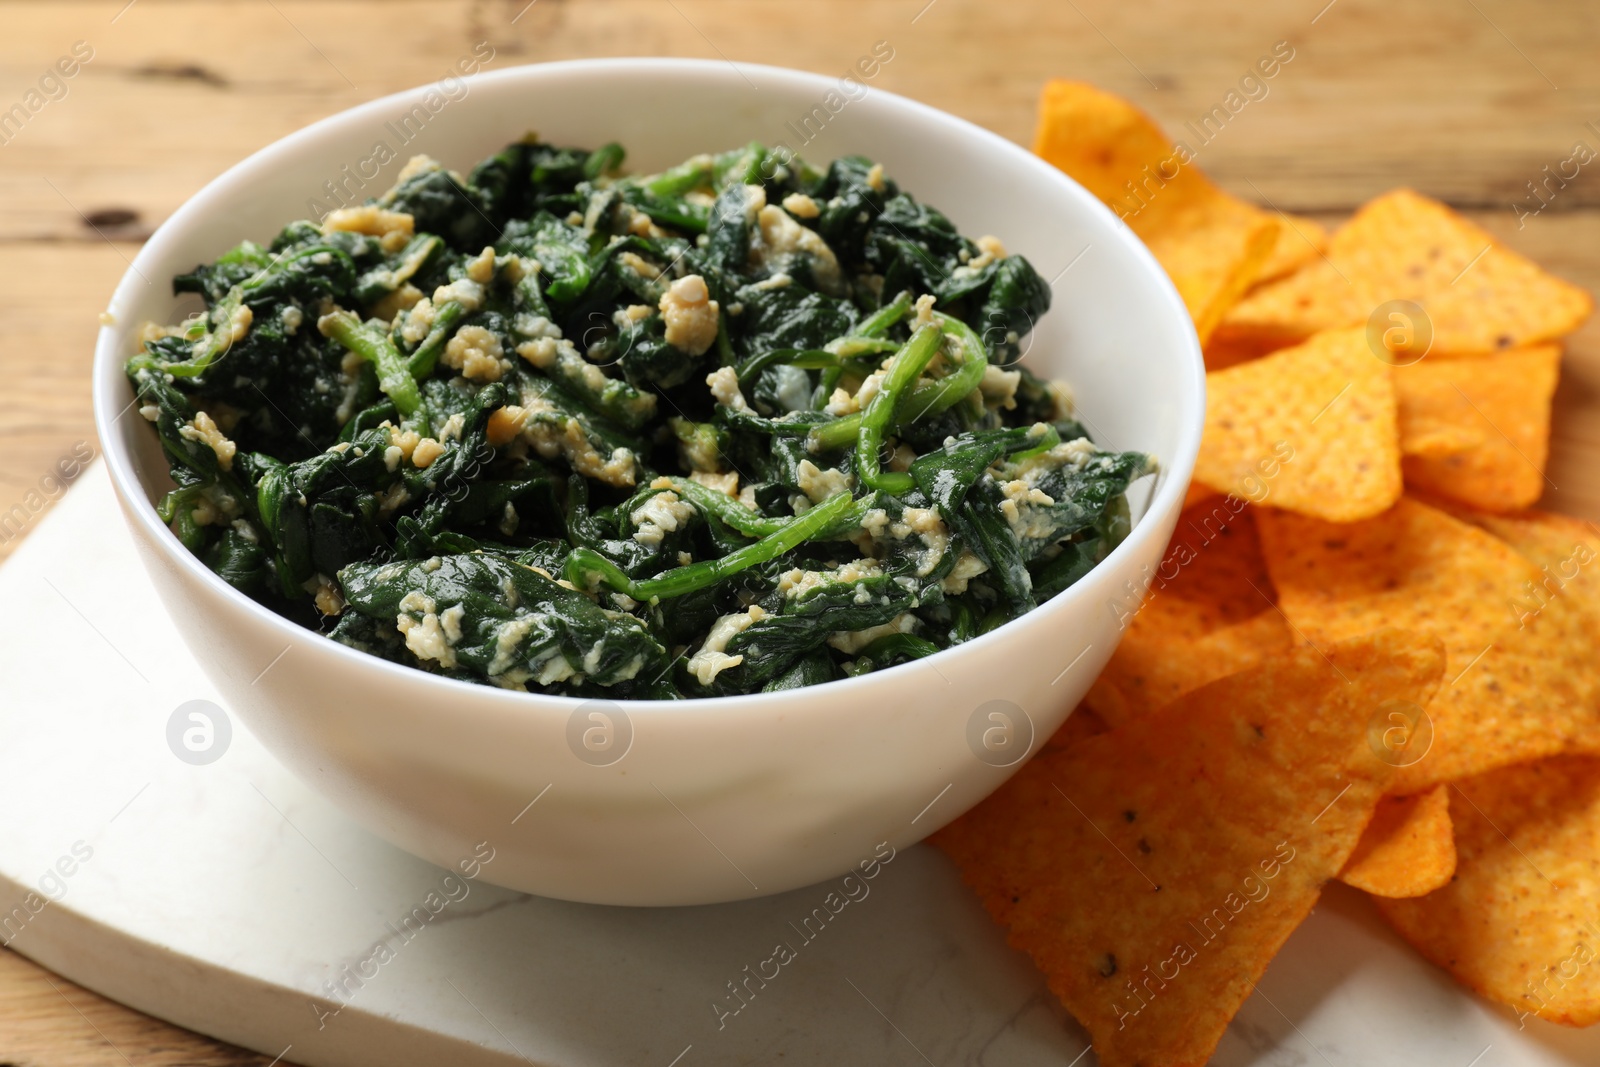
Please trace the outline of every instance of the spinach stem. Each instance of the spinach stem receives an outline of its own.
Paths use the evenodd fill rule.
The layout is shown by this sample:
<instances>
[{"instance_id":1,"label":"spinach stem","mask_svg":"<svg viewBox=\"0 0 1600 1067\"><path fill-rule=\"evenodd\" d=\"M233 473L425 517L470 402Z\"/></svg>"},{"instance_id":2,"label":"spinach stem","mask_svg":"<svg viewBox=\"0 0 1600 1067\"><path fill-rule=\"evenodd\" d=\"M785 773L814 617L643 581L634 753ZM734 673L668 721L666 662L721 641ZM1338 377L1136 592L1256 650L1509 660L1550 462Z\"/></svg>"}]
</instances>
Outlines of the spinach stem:
<instances>
[{"instance_id":1,"label":"spinach stem","mask_svg":"<svg viewBox=\"0 0 1600 1067\"><path fill-rule=\"evenodd\" d=\"M899 495L910 491L916 485L911 475L901 472L882 472L881 467L881 451L896 410L902 398L921 375L940 345L943 335L940 325L930 324L919 329L895 357L879 391L861 414L860 433L856 440L855 458L858 479L863 484L888 493Z\"/></svg>"},{"instance_id":2,"label":"spinach stem","mask_svg":"<svg viewBox=\"0 0 1600 1067\"><path fill-rule=\"evenodd\" d=\"M957 341L963 358L955 371L941 379L916 382L907 389L884 431L885 435L900 427L943 412L970 395L981 384L988 362L986 350L981 339L964 323L954 317L935 312L935 322ZM861 440L865 412L838 419L813 429L808 439L808 448L815 452L826 452L843 448Z\"/></svg>"},{"instance_id":3,"label":"spinach stem","mask_svg":"<svg viewBox=\"0 0 1600 1067\"><path fill-rule=\"evenodd\" d=\"M719 559L707 560L671 569L649 579L635 581L612 562L591 549L580 547L571 552L565 568L568 580L581 589L590 588L593 579L636 600L652 603L684 595L705 588L747 568L775 559L827 530L847 512L853 502L849 493L839 493L801 515L785 521L778 530L756 542Z\"/></svg>"},{"instance_id":4,"label":"spinach stem","mask_svg":"<svg viewBox=\"0 0 1600 1067\"><path fill-rule=\"evenodd\" d=\"M371 324L362 323L353 313L341 309L322 316L318 322L319 330L375 367L380 388L394 403L398 411L404 416L414 415L422 406L420 391L416 380L385 330Z\"/></svg>"},{"instance_id":5,"label":"spinach stem","mask_svg":"<svg viewBox=\"0 0 1600 1067\"><path fill-rule=\"evenodd\" d=\"M437 308L432 327L416 349L405 360L405 369L410 376L420 380L432 375L437 366L438 359L458 323L466 313L464 305L452 300Z\"/></svg>"},{"instance_id":6,"label":"spinach stem","mask_svg":"<svg viewBox=\"0 0 1600 1067\"><path fill-rule=\"evenodd\" d=\"M884 339L886 332L909 313L912 303L910 291L902 291L896 298L859 324L853 333L833 340L826 346L826 350L840 357L847 358L871 353L895 351L899 346Z\"/></svg>"},{"instance_id":7,"label":"spinach stem","mask_svg":"<svg viewBox=\"0 0 1600 1067\"><path fill-rule=\"evenodd\" d=\"M905 317L909 312L912 305L912 297L910 291L903 291L890 303L885 305L859 325L853 337L882 338L888 329Z\"/></svg>"},{"instance_id":8,"label":"spinach stem","mask_svg":"<svg viewBox=\"0 0 1600 1067\"><path fill-rule=\"evenodd\" d=\"M962 360L955 372L935 381L920 383L912 389L896 416L900 424L913 423L925 417L942 413L972 393L981 383L988 365L987 352L982 339L965 323L951 316L936 312L933 319L957 341L962 353Z\"/></svg>"},{"instance_id":9,"label":"spinach stem","mask_svg":"<svg viewBox=\"0 0 1600 1067\"><path fill-rule=\"evenodd\" d=\"M707 155L697 155L658 174L638 180L638 184L656 196L667 197L679 197L692 190L708 185L712 181L714 161Z\"/></svg>"},{"instance_id":10,"label":"spinach stem","mask_svg":"<svg viewBox=\"0 0 1600 1067\"><path fill-rule=\"evenodd\" d=\"M736 374L742 386L759 376L761 372L775 365L790 365L805 369L825 369L838 366L840 357L826 350L773 349L750 358L737 368Z\"/></svg>"},{"instance_id":11,"label":"spinach stem","mask_svg":"<svg viewBox=\"0 0 1600 1067\"><path fill-rule=\"evenodd\" d=\"M1012 464L1018 464L1049 451L1061 443L1059 432L1053 427L1047 426L1046 431L1039 436L1039 443L1025 450L1014 453L1008 458Z\"/></svg>"},{"instance_id":12,"label":"spinach stem","mask_svg":"<svg viewBox=\"0 0 1600 1067\"><path fill-rule=\"evenodd\" d=\"M768 536L782 529L787 519L768 517L747 507L727 494L687 478L671 477L673 488L680 498L687 500L703 512L712 515L741 534L756 537Z\"/></svg>"}]
</instances>

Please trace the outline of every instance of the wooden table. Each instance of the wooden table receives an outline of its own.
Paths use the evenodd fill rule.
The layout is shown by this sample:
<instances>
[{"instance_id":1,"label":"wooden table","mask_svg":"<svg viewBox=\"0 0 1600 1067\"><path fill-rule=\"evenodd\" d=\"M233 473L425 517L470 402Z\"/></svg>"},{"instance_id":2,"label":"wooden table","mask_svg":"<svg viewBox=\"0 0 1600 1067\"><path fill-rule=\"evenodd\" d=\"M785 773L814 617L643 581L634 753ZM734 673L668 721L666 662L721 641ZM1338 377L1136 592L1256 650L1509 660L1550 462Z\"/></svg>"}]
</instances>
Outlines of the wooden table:
<instances>
[{"instance_id":1,"label":"wooden table","mask_svg":"<svg viewBox=\"0 0 1600 1067\"><path fill-rule=\"evenodd\" d=\"M1380 191L1405 183L1461 208L1511 246L1591 290L1600 290L1600 172L1600 159L1587 165L1534 217L1519 218L1512 204L1539 206L1527 186L1572 157L1579 142L1600 153L1600 77L1592 61L1600 38L1600 7L1587 0L1513 4L1506 0L1234 0L1200 5L1171 0L803 0L264 0L219 6L169 0L41 1L0 5L0 113L21 100L61 58L92 53L71 79L43 84L45 102L20 129L0 126L0 381L0 510L45 504L61 491L48 476L59 459L94 441L88 378L97 315L143 237L225 166L312 120L385 93L437 79L480 41L495 49L489 68L572 57L649 54L720 58L841 73L881 40L894 50L873 86L907 94L1028 143L1038 87L1051 75L1087 79L1134 99L1172 130L1210 110L1278 40L1291 42L1295 58L1201 155L1200 165L1232 191L1283 210L1339 217ZM0 1064L76 1067L267 1062L131 1012L57 978L8 951L0 951ZM1559 393L1547 507L1600 519L1600 323L1592 322L1570 341ZM0 560L19 541L0 528Z\"/></svg>"}]
</instances>

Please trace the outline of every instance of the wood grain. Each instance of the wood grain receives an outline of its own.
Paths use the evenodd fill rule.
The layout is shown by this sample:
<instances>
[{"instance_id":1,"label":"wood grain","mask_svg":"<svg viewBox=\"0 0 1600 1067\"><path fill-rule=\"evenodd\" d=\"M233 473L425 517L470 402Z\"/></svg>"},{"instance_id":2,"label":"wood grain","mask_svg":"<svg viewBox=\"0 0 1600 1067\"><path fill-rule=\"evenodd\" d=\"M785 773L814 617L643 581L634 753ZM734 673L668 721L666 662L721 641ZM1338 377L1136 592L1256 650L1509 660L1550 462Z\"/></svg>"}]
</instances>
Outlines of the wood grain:
<instances>
[{"instance_id":1,"label":"wood grain","mask_svg":"<svg viewBox=\"0 0 1600 1067\"><path fill-rule=\"evenodd\" d=\"M9 950L0 950L0 1063L12 1067L176 1067L264 1067L270 1058L194 1035L107 1000L49 972ZM276 1067L293 1067L286 1061L279 1061Z\"/></svg>"},{"instance_id":2,"label":"wood grain","mask_svg":"<svg viewBox=\"0 0 1600 1067\"><path fill-rule=\"evenodd\" d=\"M1548 208L1519 225L1512 203L1536 206L1527 186L1570 157L1579 141L1600 152L1600 74L1594 64L1600 9L1589 0L1516 5L1509 0L1295 0L1281 3L1089 0L806 0L341 0L282 0L220 4L164 0L49 2L6 3L0 23L0 115L16 103L80 40L94 55L20 130L0 126L0 378L0 514L21 501L46 509L58 490L44 477L80 443L94 444L87 382L97 315L143 236L224 168L304 124L361 101L437 78L481 41L496 50L488 69L552 59L631 54L700 56L840 73L881 39L895 50L875 85L916 97L1027 143L1039 84L1052 75L1090 80L1138 101L1178 136L1224 101L1256 58L1287 40L1295 57L1207 141L1193 140L1202 167L1243 198L1337 219L1374 194L1403 183L1460 206L1513 247L1591 290L1600 290L1600 159L1547 189ZM109 1003L12 954L0 951L0 1067L267 1063ZM1600 519L1600 328L1593 322L1571 340L1559 392L1547 506ZM0 529L0 559L19 542Z\"/></svg>"},{"instance_id":3,"label":"wood grain","mask_svg":"<svg viewBox=\"0 0 1600 1067\"><path fill-rule=\"evenodd\" d=\"M0 239L96 239L81 217L112 209L134 211L138 220L107 231L145 232L209 179L242 157L312 120L360 101L435 79L481 40L494 46L496 66L568 57L639 54L690 55L840 72L880 39L896 50L876 84L962 115L1020 142L1029 138L1037 86L1048 76L1082 77L1139 100L1174 132L1219 106L1257 58L1287 40L1295 58L1206 145L1193 138L1202 165L1223 183L1288 210L1343 210L1401 181L1460 205L1505 207L1582 139L1600 150L1600 80L1584 44L1600 38L1600 8L1583 0L1554 0L1529 8L1498 0L1397 4L1384 0L1337 0L1311 23L1326 2L1192 5L1181 0L987 3L958 0L808 0L802 19L782 0L489 0L295 1L218 6L139 0L112 23L125 0L97 3L8 3L0 54L0 108L15 101L78 40L94 50L93 60L4 147ZM1582 172L1553 199L1552 211L1600 205L1600 182Z\"/></svg>"}]
</instances>

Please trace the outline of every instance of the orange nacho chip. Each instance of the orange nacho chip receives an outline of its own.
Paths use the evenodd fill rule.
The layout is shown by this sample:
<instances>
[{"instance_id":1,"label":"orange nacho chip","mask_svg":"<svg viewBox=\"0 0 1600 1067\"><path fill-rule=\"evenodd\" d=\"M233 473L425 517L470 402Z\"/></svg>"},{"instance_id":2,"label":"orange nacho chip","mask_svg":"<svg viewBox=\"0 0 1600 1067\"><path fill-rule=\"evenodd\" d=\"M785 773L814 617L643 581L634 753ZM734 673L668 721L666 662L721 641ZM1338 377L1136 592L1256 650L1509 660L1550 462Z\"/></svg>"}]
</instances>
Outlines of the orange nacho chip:
<instances>
[{"instance_id":1,"label":"orange nacho chip","mask_svg":"<svg viewBox=\"0 0 1600 1067\"><path fill-rule=\"evenodd\" d=\"M1209 684L1163 709L1064 751L1041 754L985 802L935 836L1018 948L1028 951L1058 997L1089 1031L1102 1067L1203 1064L1281 944L1309 913L1324 883L1342 868L1388 784L1392 768L1376 757L1365 736L1373 708L1395 699L1425 703L1441 675L1442 657L1433 643L1389 631L1334 649L1338 672L1314 650L1299 650L1266 666Z\"/></svg>"},{"instance_id":2,"label":"orange nacho chip","mask_svg":"<svg viewBox=\"0 0 1600 1067\"><path fill-rule=\"evenodd\" d=\"M1056 732L1044 742L1038 751L1045 752L1069 749L1090 738L1106 732L1108 727L1101 717L1092 709L1081 704L1072 713Z\"/></svg>"},{"instance_id":3,"label":"orange nacho chip","mask_svg":"<svg viewBox=\"0 0 1600 1067\"><path fill-rule=\"evenodd\" d=\"M1408 428L1406 415L1402 414L1402 470L1405 474L1413 462L1439 461L1457 457L1486 445L1486 435L1493 432L1486 422L1476 429L1464 422L1447 422L1430 419L1413 421ZM1397 399L1403 401L1397 383Z\"/></svg>"},{"instance_id":4,"label":"orange nacho chip","mask_svg":"<svg viewBox=\"0 0 1600 1067\"><path fill-rule=\"evenodd\" d=\"M1188 487L1183 504L1183 508L1187 509L1199 503L1210 499L1218 495L1215 490L1200 483L1191 481Z\"/></svg>"},{"instance_id":5,"label":"orange nacho chip","mask_svg":"<svg viewBox=\"0 0 1600 1067\"><path fill-rule=\"evenodd\" d=\"M1202 685L1251 666L1292 647L1290 632L1272 602L1272 589L1261 553L1251 509L1240 498L1210 494L1182 514L1165 557L1155 572L1145 604L1137 609L1126 603L1118 613L1127 630L1114 655L1084 700L1111 726L1157 708Z\"/></svg>"},{"instance_id":6,"label":"orange nacho chip","mask_svg":"<svg viewBox=\"0 0 1600 1067\"><path fill-rule=\"evenodd\" d=\"M1600 524L1535 509L1507 516L1456 506L1453 515L1481 528L1512 547L1541 571L1538 580L1523 584L1508 608L1521 630L1543 616L1555 620L1550 625L1566 634L1572 643L1592 649L1600 648ZM1570 748L1585 753L1600 753L1600 730L1594 729L1593 720L1579 716L1571 728ZM1570 693L1556 693L1556 698L1600 691L1600 684L1590 677L1599 668L1590 663L1585 671L1579 672Z\"/></svg>"},{"instance_id":7,"label":"orange nacho chip","mask_svg":"<svg viewBox=\"0 0 1600 1067\"><path fill-rule=\"evenodd\" d=\"M1267 283L1292 274L1325 256L1330 236L1326 227L1314 219L1278 212L1276 216L1280 224L1279 234L1270 255L1259 271L1251 292ZM1258 358L1286 345L1266 339L1234 336L1219 338L1214 329L1204 342L1204 359L1208 371L1219 370Z\"/></svg>"},{"instance_id":8,"label":"orange nacho chip","mask_svg":"<svg viewBox=\"0 0 1600 1067\"><path fill-rule=\"evenodd\" d=\"M1054 79L1043 88L1034 152L1079 182L1121 216L1150 249L1171 278L1190 313L1202 343L1229 307L1256 281L1278 242L1279 223L1273 216L1218 189L1192 164L1188 149L1173 144L1149 117L1125 100L1083 83Z\"/></svg>"},{"instance_id":9,"label":"orange nacho chip","mask_svg":"<svg viewBox=\"0 0 1600 1067\"><path fill-rule=\"evenodd\" d=\"M1278 238L1269 257L1262 267L1255 282L1256 286L1286 276L1319 259L1326 251L1330 237L1328 229L1312 218L1277 213L1280 226Z\"/></svg>"},{"instance_id":10,"label":"orange nacho chip","mask_svg":"<svg viewBox=\"0 0 1600 1067\"><path fill-rule=\"evenodd\" d=\"M1265 346L1233 341L1219 341L1214 335L1203 348L1203 356L1207 372L1222 370L1260 358L1274 350L1286 346Z\"/></svg>"},{"instance_id":11,"label":"orange nacho chip","mask_svg":"<svg viewBox=\"0 0 1600 1067\"><path fill-rule=\"evenodd\" d=\"M1325 256L1330 237L1326 228L1314 219L1278 212L1276 216L1280 223L1279 235L1271 254L1259 272L1251 292L1268 282L1290 275ZM1267 339L1233 336L1219 338L1214 330L1204 343L1204 359L1208 371L1219 370L1258 358L1286 345Z\"/></svg>"},{"instance_id":12,"label":"orange nacho chip","mask_svg":"<svg viewBox=\"0 0 1600 1067\"><path fill-rule=\"evenodd\" d=\"M1551 401L1557 382L1561 353L1558 345L1540 345L1473 360L1427 360L1394 370L1399 412L1404 479L1412 486L1482 508L1501 512L1528 507L1543 494L1551 424Z\"/></svg>"},{"instance_id":13,"label":"orange nacho chip","mask_svg":"<svg viewBox=\"0 0 1600 1067\"><path fill-rule=\"evenodd\" d=\"M1441 784L1426 792L1405 797L1385 797L1378 806L1372 820L1339 877L1348 884L1376 896L1391 898L1417 897L1448 884L1455 871L1457 859L1449 808L1449 787Z\"/></svg>"},{"instance_id":14,"label":"orange nacho chip","mask_svg":"<svg viewBox=\"0 0 1600 1067\"><path fill-rule=\"evenodd\" d=\"M1456 354L1485 353L1559 338L1575 330L1593 309L1590 294L1556 277L1495 241L1488 233L1437 202L1404 188L1371 200L1331 238L1326 261L1318 259L1296 273L1263 286L1232 307L1215 333L1219 342L1289 345L1322 330L1363 323L1389 300L1420 303L1431 325L1432 351Z\"/></svg>"},{"instance_id":15,"label":"orange nacho chip","mask_svg":"<svg viewBox=\"0 0 1600 1067\"><path fill-rule=\"evenodd\" d=\"M1249 620L1228 625L1201 637L1187 639L1171 631L1156 631L1134 624L1111 661L1083 699L1108 724L1120 724L1154 710L1210 682L1250 668L1290 651L1295 645L1291 631L1275 609L1269 608Z\"/></svg>"},{"instance_id":16,"label":"orange nacho chip","mask_svg":"<svg viewBox=\"0 0 1600 1067\"><path fill-rule=\"evenodd\" d=\"M1600 524L1553 513L1534 510L1509 515L1493 514L1466 508L1456 508L1456 517L1480 527L1509 544L1542 570L1542 578L1534 589L1524 591L1521 611L1536 611L1557 595L1573 594L1600 609L1600 567L1593 566L1600 558Z\"/></svg>"},{"instance_id":17,"label":"orange nacho chip","mask_svg":"<svg viewBox=\"0 0 1600 1067\"><path fill-rule=\"evenodd\" d=\"M1163 560L1149 577L1149 596L1142 606L1130 598L1111 605L1120 623L1128 627L1141 620L1181 632L1185 637L1199 637L1233 623L1242 622L1271 607L1272 590L1252 509L1243 499L1209 494L1182 512Z\"/></svg>"},{"instance_id":18,"label":"orange nacho chip","mask_svg":"<svg viewBox=\"0 0 1600 1067\"><path fill-rule=\"evenodd\" d=\"M1401 493L1400 449L1391 368L1371 353L1363 329L1348 329L1320 334L1301 345L1258 360L1207 375L1207 416L1194 478L1214 488L1332 521L1352 521L1378 514L1394 503Z\"/></svg>"},{"instance_id":19,"label":"orange nacho chip","mask_svg":"<svg viewBox=\"0 0 1600 1067\"><path fill-rule=\"evenodd\" d=\"M1568 756L1506 768L1450 786L1458 861L1456 874L1449 884L1422 898L1378 901L1379 909L1400 934L1430 960L1471 989L1520 1013L1567 1025L1585 1026L1600 1022L1600 759Z\"/></svg>"},{"instance_id":20,"label":"orange nacho chip","mask_svg":"<svg viewBox=\"0 0 1600 1067\"><path fill-rule=\"evenodd\" d=\"M1314 643L1336 642L1389 625L1436 636L1447 648L1449 682L1426 711L1432 730L1431 750L1398 752L1397 792L1412 792L1496 767L1597 744L1600 728L1600 672L1594 652L1595 613L1577 597L1532 598L1542 576L1538 567L1494 536L1408 497L1388 512L1365 522L1338 525L1267 509L1258 514L1264 553L1283 610L1296 630Z\"/></svg>"},{"instance_id":21,"label":"orange nacho chip","mask_svg":"<svg viewBox=\"0 0 1600 1067\"><path fill-rule=\"evenodd\" d=\"M934 837L1090 1035L1104 1067L1200 1067L1271 958L1332 876L1370 893L1401 934L1469 987L1525 1013L1580 1026L1600 1019L1600 525L1523 509L1543 494L1560 345L1594 308L1589 294L1539 268L1442 204L1402 188L1372 200L1332 236L1315 221L1262 210L1224 193L1138 108L1089 86L1061 81L1046 86L1034 150L1110 205L1166 268L1197 326L1209 375L1206 432L1179 526L1144 600L1110 605L1125 630L1119 647L1069 723L1000 792ZM1296 855L1255 871L1248 858L1274 842Z\"/></svg>"}]
</instances>

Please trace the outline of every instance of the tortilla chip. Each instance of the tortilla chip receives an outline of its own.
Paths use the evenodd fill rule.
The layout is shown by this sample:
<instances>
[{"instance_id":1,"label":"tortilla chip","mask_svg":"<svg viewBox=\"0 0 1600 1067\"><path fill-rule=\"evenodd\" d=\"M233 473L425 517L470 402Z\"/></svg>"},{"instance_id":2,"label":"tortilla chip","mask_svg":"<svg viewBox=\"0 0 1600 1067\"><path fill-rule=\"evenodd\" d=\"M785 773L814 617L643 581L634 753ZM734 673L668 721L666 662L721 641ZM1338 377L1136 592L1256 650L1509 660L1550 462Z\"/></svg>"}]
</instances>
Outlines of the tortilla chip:
<instances>
[{"instance_id":1,"label":"tortilla chip","mask_svg":"<svg viewBox=\"0 0 1600 1067\"><path fill-rule=\"evenodd\" d=\"M1188 509L1196 504L1209 499L1218 495L1215 490L1200 483L1191 481L1188 487L1183 504L1183 509Z\"/></svg>"},{"instance_id":2,"label":"tortilla chip","mask_svg":"<svg viewBox=\"0 0 1600 1067\"><path fill-rule=\"evenodd\" d=\"M1272 251L1260 271L1255 284L1259 285L1286 276L1319 259L1326 252L1330 237L1328 230L1320 223L1308 217L1289 215L1281 212L1276 215L1280 223L1279 234Z\"/></svg>"},{"instance_id":3,"label":"tortilla chip","mask_svg":"<svg viewBox=\"0 0 1600 1067\"><path fill-rule=\"evenodd\" d=\"M1528 507L1543 494L1551 424L1551 401L1557 382L1562 349L1556 345L1541 345L1474 360L1427 360L1393 371L1399 411L1404 480L1411 486L1486 509L1503 512Z\"/></svg>"},{"instance_id":4,"label":"tortilla chip","mask_svg":"<svg viewBox=\"0 0 1600 1067\"><path fill-rule=\"evenodd\" d=\"M1349 329L1320 334L1301 345L1243 365L1207 374L1207 420L1194 478L1220 490L1331 521L1346 522L1372 517L1390 507L1401 493L1400 449L1391 368L1371 354L1362 329Z\"/></svg>"},{"instance_id":5,"label":"tortilla chip","mask_svg":"<svg viewBox=\"0 0 1600 1067\"><path fill-rule=\"evenodd\" d=\"M1251 509L1241 499L1211 494L1183 512L1142 607L1112 605L1127 627L1116 652L1084 700L1112 727L1166 704L1203 685L1256 664L1293 646L1290 631L1275 607Z\"/></svg>"},{"instance_id":6,"label":"tortilla chip","mask_svg":"<svg viewBox=\"0 0 1600 1067\"><path fill-rule=\"evenodd\" d=\"M1041 754L982 804L935 836L998 921L1010 928L1010 943L1029 953L1067 1009L1089 1030L1102 1067L1203 1064L1280 946L1309 913L1324 882L1344 866L1393 772L1366 744L1366 726L1373 707L1393 698L1425 703L1440 674L1442 658L1435 644L1388 631L1333 650L1338 671L1316 651L1300 650L1263 667L1212 683L1160 710L1063 752Z\"/></svg>"},{"instance_id":7,"label":"tortilla chip","mask_svg":"<svg viewBox=\"0 0 1600 1067\"><path fill-rule=\"evenodd\" d=\"M1402 414L1401 432L1402 470L1404 475L1413 461L1438 461L1460 456L1482 447L1487 443L1486 436L1494 431L1485 422L1479 429L1467 425L1454 425L1430 420L1415 420L1407 427L1406 416ZM1397 382L1397 398L1404 404L1404 398L1400 396Z\"/></svg>"},{"instance_id":8,"label":"tortilla chip","mask_svg":"<svg viewBox=\"0 0 1600 1067\"><path fill-rule=\"evenodd\" d=\"M1544 577L1537 566L1494 536L1408 497L1387 513L1362 523L1336 525L1267 509L1257 514L1264 554L1281 606L1297 633L1316 644L1337 642L1387 625L1436 636L1447 649L1449 683L1426 711L1432 722L1433 745L1424 758L1399 769L1395 792L1409 793L1501 766L1600 744L1600 670L1595 655L1596 616L1590 605L1577 597L1536 597Z\"/></svg>"},{"instance_id":9,"label":"tortilla chip","mask_svg":"<svg viewBox=\"0 0 1600 1067\"><path fill-rule=\"evenodd\" d=\"M1364 323L1387 301L1402 300L1420 303L1431 323L1432 351L1459 354L1487 353L1559 338L1574 331L1592 311L1593 301L1587 292L1556 277L1494 240L1488 233L1436 201L1401 188L1372 200L1332 237L1327 255L1293 274L1261 287L1233 307L1215 332L1219 341L1290 345L1322 330Z\"/></svg>"},{"instance_id":10,"label":"tortilla chip","mask_svg":"<svg viewBox=\"0 0 1600 1067\"><path fill-rule=\"evenodd\" d=\"M1268 608L1249 620L1225 626L1202 637L1187 639L1172 631L1156 630L1136 623L1122 641L1112 659L1084 699L1107 724L1118 725L1148 713L1208 683L1255 666L1290 651L1295 645L1292 632L1275 608Z\"/></svg>"},{"instance_id":11,"label":"tortilla chip","mask_svg":"<svg viewBox=\"0 0 1600 1067\"><path fill-rule=\"evenodd\" d=\"M1282 346L1266 346L1234 341L1221 341L1213 334L1203 349L1204 362L1208 372L1222 370L1260 358Z\"/></svg>"},{"instance_id":12,"label":"tortilla chip","mask_svg":"<svg viewBox=\"0 0 1600 1067\"><path fill-rule=\"evenodd\" d=\"M1168 274L1191 315L1201 344L1211 335L1227 309L1235 304L1249 287L1276 240L1277 223L1270 218L1258 219L1257 210L1218 191L1214 196L1184 212L1171 212L1165 220L1147 227L1134 226L1144 240Z\"/></svg>"},{"instance_id":13,"label":"tortilla chip","mask_svg":"<svg viewBox=\"0 0 1600 1067\"><path fill-rule=\"evenodd\" d=\"M1422 898L1377 901L1380 910L1397 931L1426 957L1469 988L1518 1012L1520 1021L1531 1015L1573 1027L1600 1023L1600 802L1600 759L1568 756L1507 768L1457 783L1450 792L1458 858L1456 876L1444 887Z\"/></svg>"},{"instance_id":14,"label":"tortilla chip","mask_svg":"<svg viewBox=\"0 0 1600 1067\"><path fill-rule=\"evenodd\" d=\"M1241 498L1210 493L1181 513L1164 558L1150 577L1149 593L1142 606L1128 599L1112 605L1119 622L1130 626L1141 619L1196 639L1223 627L1249 619L1272 606L1272 588L1262 552L1253 509Z\"/></svg>"},{"instance_id":15,"label":"tortilla chip","mask_svg":"<svg viewBox=\"0 0 1600 1067\"><path fill-rule=\"evenodd\" d=\"M1447 885L1456 870L1457 858L1449 809L1449 787L1441 784L1426 792L1405 797L1385 797L1378 806L1372 820L1339 877L1343 882L1377 896L1391 898L1419 897Z\"/></svg>"},{"instance_id":16,"label":"tortilla chip","mask_svg":"<svg viewBox=\"0 0 1600 1067\"><path fill-rule=\"evenodd\" d=\"M1041 97L1034 152L1079 182L1117 213L1150 249L1171 278L1190 313L1203 343L1226 311L1256 281L1278 242L1279 223L1272 215L1218 189L1193 165L1190 150L1173 144L1149 117L1125 100L1083 83L1055 80L1047 83Z\"/></svg>"},{"instance_id":17,"label":"tortilla chip","mask_svg":"<svg viewBox=\"0 0 1600 1067\"><path fill-rule=\"evenodd\" d=\"M1535 610L1557 595L1575 595L1594 607L1600 607L1600 568L1591 566L1600 556L1600 524L1563 515L1535 510L1509 515L1492 514L1458 506L1452 513L1461 520L1480 527L1510 545L1543 571L1542 582L1523 600L1523 610Z\"/></svg>"},{"instance_id":18,"label":"tortilla chip","mask_svg":"<svg viewBox=\"0 0 1600 1067\"><path fill-rule=\"evenodd\" d=\"M1048 738L1040 748L1040 753L1069 749L1089 738L1107 732L1108 726L1095 711L1084 705L1079 705L1056 732Z\"/></svg>"},{"instance_id":19,"label":"tortilla chip","mask_svg":"<svg viewBox=\"0 0 1600 1067\"><path fill-rule=\"evenodd\" d=\"M1511 515L1500 515L1446 503L1455 517L1479 527L1505 542L1540 570L1539 581L1522 586L1509 608L1521 629L1543 616L1556 621L1549 624L1566 633L1573 644L1600 649L1600 526L1592 522L1552 513L1533 510ZM1569 729L1571 740L1568 749L1588 754L1600 753L1600 732L1582 724L1592 721L1579 716ZM1573 692L1600 691L1600 683L1591 679L1600 666L1590 661L1574 677Z\"/></svg>"}]
</instances>

